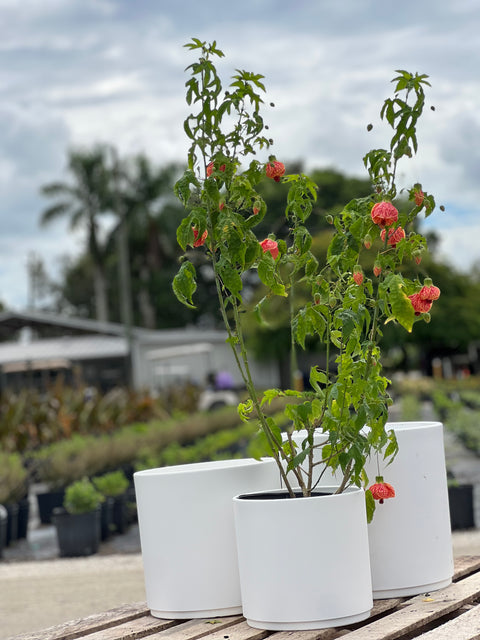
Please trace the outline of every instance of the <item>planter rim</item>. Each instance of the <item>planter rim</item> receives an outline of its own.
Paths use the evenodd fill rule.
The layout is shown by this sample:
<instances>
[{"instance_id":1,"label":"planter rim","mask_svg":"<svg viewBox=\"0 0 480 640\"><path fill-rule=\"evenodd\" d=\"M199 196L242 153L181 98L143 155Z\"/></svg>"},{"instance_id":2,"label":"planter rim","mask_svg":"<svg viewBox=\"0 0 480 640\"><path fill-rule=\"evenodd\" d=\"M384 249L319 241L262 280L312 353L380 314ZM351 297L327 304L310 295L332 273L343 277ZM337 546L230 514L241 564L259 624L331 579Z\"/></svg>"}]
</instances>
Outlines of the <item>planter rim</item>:
<instances>
[{"instance_id":1,"label":"planter rim","mask_svg":"<svg viewBox=\"0 0 480 640\"><path fill-rule=\"evenodd\" d=\"M392 428L398 431L407 431L413 429L421 428L425 429L443 427L443 423L439 421L408 421L388 422L388 420L384 428L389 429L387 428L393 429Z\"/></svg>"},{"instance_id":2,"label":"planter rim","mask_svg":"<svg viewBox=\"0 0 480 640\"><path fill-rule=\"evenodd\" d=\"M319 429L315 429L314 433L314 437L318 440L322 439L325 443L328 439L329 433ZM306 429L299 430L295 430L291 433L292 439L299 438L306 438L308 433ZM282 439L285 440L287 439L287 433L282 433Z\"/></svg>"},{"instance_id":3,"label":"planter rim","mask_svg":"<svg viewBox=\"0 0 480 640\"><path fill-rule=\"evenodd\" d=\"M286 494L284 498L272 498L274 499L265 498L256 502L272 502L277 503L281 501L297 502L298 500L305 501L311 501L317 499L329 499L342 497L342 495L363 492L363 488L354 486L347 487L341 494L335 494L335 492L338 488L338 486L330 485L328 486L319 486L317 491L328 494L326 495L315 495L307 497L292 498L288 497L288 493L286 489L265 490L247 493L234 496L233 501L236 502L243 502L246 497L251 496L260 496L263 494ZM294 492L299 489L297 488L293 487Z\"/></svg>"},{"instance_id":4,"label":"planter rim","mask_svg":"<svg viewBox=\"0 0 480 640\"><path fill-rule=\"evenodd\" d=\"M139 471L134 473L134 478L139 478L147 476L152 476L173 475L189 473L200 473L207 472L211 470L227 470L238 467L261 464L269 460L274 462L273 458L266 458L261 460L257 460L253 458L243 458L241 459L233 459L227 460L209 461L176 465L161 467Z\"/></svg>"}]
</instances>

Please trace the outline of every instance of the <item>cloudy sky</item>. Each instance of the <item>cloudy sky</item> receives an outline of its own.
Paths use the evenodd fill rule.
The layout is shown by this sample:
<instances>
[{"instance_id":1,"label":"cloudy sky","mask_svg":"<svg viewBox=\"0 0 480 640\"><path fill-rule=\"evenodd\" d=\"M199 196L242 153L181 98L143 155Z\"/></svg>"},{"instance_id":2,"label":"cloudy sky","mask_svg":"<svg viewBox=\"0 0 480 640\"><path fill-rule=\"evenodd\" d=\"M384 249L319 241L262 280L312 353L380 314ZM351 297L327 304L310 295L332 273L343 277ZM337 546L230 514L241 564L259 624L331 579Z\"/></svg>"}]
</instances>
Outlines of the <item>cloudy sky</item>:
<instances>
[{"instance_id":1,"label":"cloudy sky","mask_svg":"<svg viewBox=\"0 0 480 640\"><path fill-rule=\"evenodd\" d=\"M441 234L441 253L457 268L467 270L480 256L480 72L480 0L294 0L245 0L241 3L209 0L0 0L0 224L0 300L15 310L25 308L28 297L26 263L31 252L42 258L50 275L56 276L62 255L75 255L82 248L83 236L71 236L65 224L40 229L38 221L46 202L39 194L40 185L65 177L67 149L102 142L115 144L122 154L147 153L157 164L185 158L186 144L183 131L185 68L194 58L182 45L193 37L216 42L226 55L220 66L226 80L233 69L240 68L264 74L270 100L277 106L266 114L277 157L285 161L303 159L307 167L331 166L351 175L365 176L361 159L369 148L388 145L388 133L379 123L378 113L384 99L392 94L390 82L396 69L429 74L432 86L427 97L428 107L419 129L419 152L415 160L400 168L405 186L418 179L447 211L430 217L427 227ZM365 127L371 121L375 127L370 134Z\"/></svg>"}]
</instances>

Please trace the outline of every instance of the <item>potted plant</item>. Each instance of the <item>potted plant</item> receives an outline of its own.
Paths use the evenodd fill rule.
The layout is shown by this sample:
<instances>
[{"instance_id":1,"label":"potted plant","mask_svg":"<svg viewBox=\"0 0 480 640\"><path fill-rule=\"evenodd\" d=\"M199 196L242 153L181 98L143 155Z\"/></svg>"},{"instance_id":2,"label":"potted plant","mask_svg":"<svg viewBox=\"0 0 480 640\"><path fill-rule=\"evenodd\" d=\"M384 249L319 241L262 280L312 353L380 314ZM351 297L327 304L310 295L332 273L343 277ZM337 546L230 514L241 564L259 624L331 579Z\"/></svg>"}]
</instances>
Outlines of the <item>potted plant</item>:
<instances>
[{"instance_id":1,"label":"potted plant","mask_svg":"<svg viewBox=\"0 0 480 640\"><path fill-rule=\"evenodd\" d=\"M71 438L55 442L42 448L32 455L32 465L39 482L43 484L43 489L36 494L40 519L43 524L50 524L52 516L53 509L62 505L64 500L66 487L86 476L90 476L100 471L110 463L109 455L111 448L104 438L75 434Z\"/></svg>"},{"instance_id":2,"label":"potted plant","mask_svg":"<svg viewBox=\"0 0 480 640\"><path fill-rule=\"evenodd\" d=\"M122 470L116 470L94 478L93 483L97 490L103 495L104 499L102 506L102 539L108 537L109 532L114 531L118 533L124 533L127 528L128 522L128 515L126 493L129 486L128 480L125 474Z\"/></svg>"},{"instance_id":3,"label":"potted plant","mask_svg":"<svg viewBox=\"0 0 480 640\"><path fill-rule=\"evenodd\" d=\"M102 496L88 479L84 478L71 484L66 488L63 507L53 509L52 519L56 528L57 538L61 557L71 557L91 555L98 551L100 539L100 507L102 500Z\"/></svg>"},{"instance_id":4,"label":"potted plant","mask_svg":"<svg viewBox=\"0 0 480 640\"><path fill-rule=\"evenodd\" d=\"M6 546L18 540L19 524L20 502L22 499L22 515L24 515L23 499L25 495L28 477L28 473L23 464L21 456L16 453L0 453L0 504L3 504L7 512L6 533ZM22 520L22 529L23 531L24 525Z\"/></svg>"},{"instance_id":5,"label":"potted plant","mask_svg":"<svg viewBox=\"0 0 480 640\"><path fill-rule=\"evenodd\" d=\"M186 46L200 55L188 68L187 102L194 110L183 123L189 141L188 166L174 190L187 209L176 236L185 253L172 287L180 302L193 308L196 285L196 265L209 262L214 277L220 309L236 362L249 395L238 409L243 420L258 420L257 454L273 456L285 487L281 491L237 496L234 501L244 616L252 626L273 629L317 628L350 623L368 617L372 603L365 498L369 518L375 509L375 500L395 491L383 478L383 469L398 451L394 432L386 428L390 400L387 380L382 373L380 342L384 322L396 322L410 332L417 321L429 321L432 302L441 295L430 279L408 279L400 270L405 261L420 263L427 241L413 226L420 211L430 216L436 204L417 182L406 194L408 201L401 212L393 202L397 195L396 176L399 161L417 151L416 125L424 107L427 76L397 71L393 98L386 100L380 115L394 131L388 150L376 148L365 155L364 162L372 183L372 196L352 200L339 212L326 217L333 227L325 265L314 254L307 221L315 206L317 185L305 174L286 175L284 164L266 152L272 144L260 112L264 88L262 75L237 70L225 91L213 60L224 55L216 46L194 39ZM283 299L289 311L292 341L292 373L296 371L295 347L303 348L308 337L323 345L326 355L326 368L312 367L309 376L310 389L271 389L259 394L251 376L243 316L254 313L261 322L271 299ZM271 221L257 186L264 180L288 184L284 221ZM252 310L243 285L252 270L265 288L262 300ZM279 420L266 415L265 407L278 396L290 399ZM264 222L289 229L283 236L256 237L255 229ZM293 563L284 562L286 539L298 539L300 547ZM365 470L368 458L380 459L372 494ZM320 487L324 472L338 479L336 487ZM365 272L363 254L372 255L373 274ZM327 438L314 438L319 429ZM253 155L263 150L262 161ZM305 434L299 443L297 432Z\"/></svg>"},{"instance_id":6,"label":"potted plant","mask_svg":"<svg viewBox=\"0 0 480 640\"><path fill-rule=\"evenodd\" d=\"M454 474L451 471L448 475L448 494L450 513L451 530L460 530L474 528L475 524L474 493L474 485L460 482L456 479Z\"/></svg>"}]
</instances>

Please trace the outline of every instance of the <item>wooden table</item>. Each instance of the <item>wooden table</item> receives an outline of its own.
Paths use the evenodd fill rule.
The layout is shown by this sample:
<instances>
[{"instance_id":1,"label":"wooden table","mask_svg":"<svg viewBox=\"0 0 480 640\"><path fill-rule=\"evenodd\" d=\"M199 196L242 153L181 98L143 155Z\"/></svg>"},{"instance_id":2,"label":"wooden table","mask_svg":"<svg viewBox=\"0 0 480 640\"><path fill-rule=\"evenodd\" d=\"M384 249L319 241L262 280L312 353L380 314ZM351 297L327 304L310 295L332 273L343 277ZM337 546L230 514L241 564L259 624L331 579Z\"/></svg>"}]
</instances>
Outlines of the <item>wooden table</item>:
<instances>
[{"instance_id":1,"label":"wooden table","mask_svg":"<svg viewBox=\"0 0 480 640\"><path fill-rule=\"evenodd\" d=\"M480 557L465 556L455 560L454 584L442 590L413 597L375 601L371 616L368 620L348 627L311 631L289 632L271 632L254 629L248 626L242 616L233 616L213 619L181 620L165 620L152 617L144 602L127 605L83 619L70 622L38 632L16 636L16 640L73 640L77 638L88 640L135 640L143 637L149 640L195 640L202 637L208 640L261 640L268 637L272 640L332 640L339 638L346 640L410 640L414 638L425 640L469 640L480 639Z\"/></svg>"}]
</instances>

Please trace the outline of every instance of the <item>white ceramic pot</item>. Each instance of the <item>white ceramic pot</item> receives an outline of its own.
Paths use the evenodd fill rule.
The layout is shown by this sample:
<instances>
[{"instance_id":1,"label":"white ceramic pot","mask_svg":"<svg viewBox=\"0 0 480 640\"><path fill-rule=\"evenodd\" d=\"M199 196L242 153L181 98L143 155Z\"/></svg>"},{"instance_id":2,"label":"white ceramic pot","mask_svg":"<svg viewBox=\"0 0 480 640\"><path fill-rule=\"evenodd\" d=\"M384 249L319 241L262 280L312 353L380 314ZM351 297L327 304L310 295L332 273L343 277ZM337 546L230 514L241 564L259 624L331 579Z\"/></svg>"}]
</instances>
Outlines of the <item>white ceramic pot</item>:
<instances>
[{"instance_id":1,"label":"white ceramic pot","mask_svg":"<svg viewBox=\"0 0 480 640\"><path fill-rule=\"evenodd\" d=\"M258 461L251 459L236 459L166 467L141 471L134 474L140 537L144 570L147 605L155 617L177 619L229 615L242 613L233 517L232 498L238 493L279 487L279 472L273 459Z\"/></svg>"},{"instance_id":2,"label":"white ceramic pot","mask_svg":"<svg viewBox=\"0 0 480 640\"><path fill-rule=\"evenodd\" d=\"M335 487L321 487L326 495L298 499L286 498L284 491L234 497L234 507L243 611L249 625L256 628L275 630L317 629L353 623L368 618L372 605L371 581L364 493L362 489L350 488L340 495L333 495Z\"/></svg>"},{"instance_id":3,"label":"white ceramic pot","mask_svg":"<svg viewBox=\"0 0 480 640\"><path fill-rule=\"evenodd\" d=\"M394 487L397 496L377 505L374 517L368 528L369 534L373 592L374 598L387 598L425 593L444 587L451 583L453 572L453 558L443 435L443 425L439 422L393 422L386 425L387 430L394 429L400 449L393 463L380 470L385 480ZM366 469L372 484L377 474L377 458L369 460Z\"/></svg>"}]
</instances>

